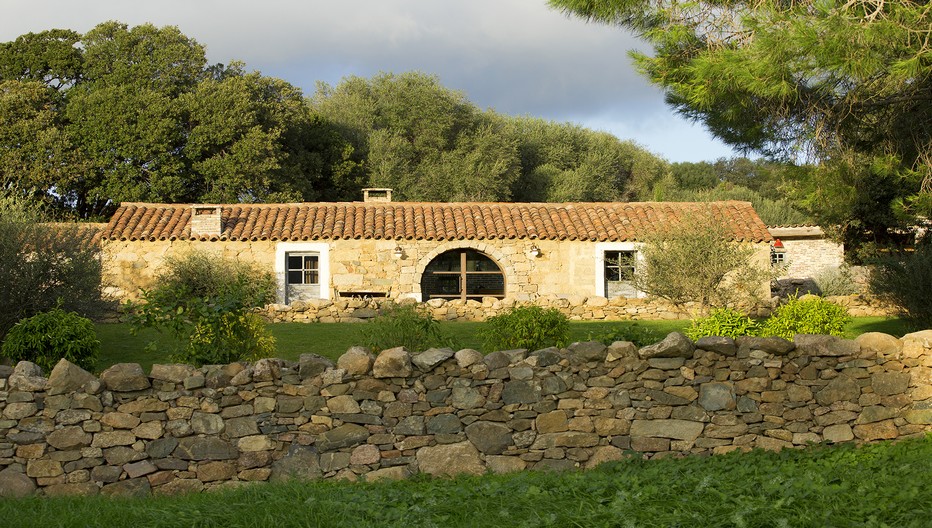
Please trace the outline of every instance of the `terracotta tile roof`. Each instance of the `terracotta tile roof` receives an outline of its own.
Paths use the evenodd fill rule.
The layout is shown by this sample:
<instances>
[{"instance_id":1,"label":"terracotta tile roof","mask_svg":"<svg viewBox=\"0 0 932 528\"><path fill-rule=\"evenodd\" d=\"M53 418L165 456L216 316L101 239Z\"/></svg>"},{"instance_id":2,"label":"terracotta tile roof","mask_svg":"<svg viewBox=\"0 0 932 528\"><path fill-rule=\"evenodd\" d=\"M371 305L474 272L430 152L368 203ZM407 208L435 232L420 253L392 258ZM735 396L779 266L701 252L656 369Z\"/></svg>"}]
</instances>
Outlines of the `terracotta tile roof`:
<instances>
[{"instance_id":1,"label":"terracotta tile roof","mask_svg":"<svg viewBox=\"0 0 932 528\"><path fill-rule=\"evenodd\" d=\"M645 202L639 203L609 202L585 203L457 203L367 202L271 204L234 204L221 206L222 228L219 236L191 236L192 205L181 204L123 203L99 236L105 240L170 240L293 241L346 239L441 240L486 239L522 239L613 241L633 241L655 225L687 223L708 206L716 216L726 219L738 241L769 242L773 238L749 202L726 201L706 203Z\"/></svg>"}]
</instances>

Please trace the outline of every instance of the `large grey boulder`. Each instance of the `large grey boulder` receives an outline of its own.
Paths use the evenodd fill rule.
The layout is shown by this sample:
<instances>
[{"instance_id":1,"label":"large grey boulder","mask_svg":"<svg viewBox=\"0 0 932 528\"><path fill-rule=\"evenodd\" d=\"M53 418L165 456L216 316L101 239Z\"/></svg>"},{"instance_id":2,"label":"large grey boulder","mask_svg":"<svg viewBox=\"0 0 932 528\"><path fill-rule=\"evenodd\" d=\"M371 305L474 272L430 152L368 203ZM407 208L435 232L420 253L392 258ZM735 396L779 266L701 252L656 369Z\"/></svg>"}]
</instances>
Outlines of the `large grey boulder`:
<instances>
[{"instance_id":1,"label":"large grey boulder","mask_svg":"<svg viewBox=\"0 0 932 528\"><path fill-rule=\"evenodd\" d=\"M671 332L661 342L651 345L643 347L638 350L638 354L641 359L661 358L675 358L680 357L689 359L693 357L695 349L695 344L683 334L679 332Z\"/></svg>"},{"instance_id":2,"label":"large grey boulder","mask_svg":"<svg viewBox=\"0 0 932 528\"><path fill-rule=\"evenodd\" d=\"M353 376L361 376L367 374L372 366L374 357L367 348L359 346L355 346L348 349L337 361L337 367L346 371L347 374Z\"/></svg>"},{"instance_id":3,"label":"large grey boulder","mask_svg":"<svg viewBox=\"0 0 932 528\"><path fill-rule=\"evenodd\" d=\"M410 356L407 350L402 347L397 347L383 351L377 356L373 365L372 373L375 378L397 378L410 376L413 371Z\"/></svg>"},{"instance_id":4,"label":"large grey boulder","mask_svg":"<svg viewBox=\"0 0 932 528\"><path fill-rule=\"evenodd\" d=\"M24 361L18 362L8 380L9 387L13 390L17 390L27 392L36 392L46 390L47 384L47 379L43 377L42 371L40 367L32 362Z\"/></svg>"},{"instance_id":5,"label":"large grey boulder","mask_svg":"<svg viewBox=\"0 0 932 528\"><path fill-rule=\"evenodd\" d=\"M138 363L119 363L112 366L101 373L100 379L104 386L110 390L118 392L126 392L142 390L150 388L150 384L149 380Z\"/></svg>"},{"instance_id":6,"label":"large grey boulder","mask_svg":"<svg viewBox=\"0 0 932 528\"><path fill-rule=\"evenodd\" d=\"M481 475L485 473L486 469L482 462L479 451L470 441L421 448L417 451L416 458L420 472L435 476L453 476L461 474Z\"/></svg>"},{"instance_id":7,"label":"large grey boulder","mask_svg":"<svg viewBox=\"0 0 932 528\"><path fill-rule=\"evenodd\" d=\"M76 391L88 383L97 379L95 376L78 366L63 358L62 358L53 369L49 377L47 385L47 390L49 395L57 395Z\"/></svg>"},{"instance_id":8,"label":"large grey boulder","mask_svg":"<svg viewBox=\"0 0 932 528\"><path fill-rule=\"evenodd\" d=\"M455 352L449 348L432 348L415 355L411 359L413 364L419 368L422 372L428 372L432 370L437 366L454 356Z\"/></svg>"}]
</instances>

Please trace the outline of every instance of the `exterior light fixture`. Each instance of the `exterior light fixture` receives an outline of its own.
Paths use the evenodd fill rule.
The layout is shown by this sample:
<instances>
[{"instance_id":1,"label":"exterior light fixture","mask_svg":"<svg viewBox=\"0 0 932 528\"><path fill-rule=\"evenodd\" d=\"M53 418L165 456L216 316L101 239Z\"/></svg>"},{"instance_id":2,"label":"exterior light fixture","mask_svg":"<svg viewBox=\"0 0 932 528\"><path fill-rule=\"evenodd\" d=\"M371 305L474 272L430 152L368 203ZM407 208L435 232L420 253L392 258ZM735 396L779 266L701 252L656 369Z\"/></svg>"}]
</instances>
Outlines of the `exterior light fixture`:
<instances>
[{"instance_id":1,"label":"exterior light fixture","mask_svg":"<svg viewBox=\"0 0 932 528\"><path fill-rule=\"evenodd\" d=\"M532 258L536 258L540 256L541 255L541 251L539 247L534 244L533 243L529 250L529 254Z\"/></svg>"},{"instance_id":2,"label":"exterior light fixture","mask_svg":"<svg viewBox=\"0 0 932 528\"><path fill-rule=\"evenodd\" d=\"M393 255L395 259L399 259L403 258L405 254L403 248L402 250L401 246L396 246L393 251Z\"/></svg>"},{"instance_id":3,"label":"exterior light fixture","mask_svg":"<svg viewBox=\"0 0 932 528\"><path fill-rule=\"evenodd\" d=\"M774 266L780 266L786 264L786 249L780 239L775 239L771 247L771 264Z\"/></svg>"}]
</instances>

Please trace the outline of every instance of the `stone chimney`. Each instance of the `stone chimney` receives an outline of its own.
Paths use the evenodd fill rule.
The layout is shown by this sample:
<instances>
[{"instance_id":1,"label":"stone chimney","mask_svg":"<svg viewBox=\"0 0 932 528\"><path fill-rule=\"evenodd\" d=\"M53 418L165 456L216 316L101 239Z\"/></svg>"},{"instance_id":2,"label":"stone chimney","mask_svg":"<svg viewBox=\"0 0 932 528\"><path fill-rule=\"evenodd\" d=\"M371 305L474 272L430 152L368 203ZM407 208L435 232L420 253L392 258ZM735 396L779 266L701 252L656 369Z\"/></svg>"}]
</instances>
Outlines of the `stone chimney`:
<instances>
[{"instance_id":1,"label":"stone chimney","mask_svg":"<svg viewBox=\"0 0 932 528\"><path fill-rule=\"evenodd\" d=\"M198 204L192 206L191 221L190 225L191 229L191 235L194 237L211 236L220 236L222 230L221 205L206 205Z\"/></svg>"},{"instance_id":2,"label":"stone chimney","mask_svg":"<svg viewBox=\"0 0 932 528\"><path fill-rule=\"evenodd\" d=\"M388 188L363 188L364 198L364 202L391 202L392 189Z\"/></svg>"}]
</instances>

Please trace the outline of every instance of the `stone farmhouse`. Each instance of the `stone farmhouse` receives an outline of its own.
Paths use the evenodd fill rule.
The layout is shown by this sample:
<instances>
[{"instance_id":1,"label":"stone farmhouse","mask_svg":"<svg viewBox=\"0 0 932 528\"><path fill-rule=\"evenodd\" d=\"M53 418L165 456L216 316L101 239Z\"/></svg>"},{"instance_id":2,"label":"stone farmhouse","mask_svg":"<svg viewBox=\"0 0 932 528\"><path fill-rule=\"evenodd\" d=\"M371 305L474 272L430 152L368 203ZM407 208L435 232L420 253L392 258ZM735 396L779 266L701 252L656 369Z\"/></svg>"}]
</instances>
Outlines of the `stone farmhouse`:
<instances>
[{"instance_id":1,"label":"stone farmhouse","mask_svg":"<svg viewBox=\"0 0 932 528\"><path fill-rule=\"evenodd\" d=\"M151 287L164 258L195 249L252 262L276 274L280 305L317 299L334 301L349 298L485 301L492 299L530 301L542 298L587 298L644 297L631 286L631 277L639 265L638 239L654 227L686 224L707 210L726 222L736 240L756 246L762 266L769 262L772 236L749 202L681 203L437 203L391 202L388 190L368 190L366 201L337 203L194 205L139 203L122 203L100 235L108 293L121 300L138 296L141 288Z\"/></svg>"}]
</instances>

